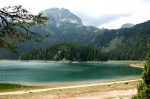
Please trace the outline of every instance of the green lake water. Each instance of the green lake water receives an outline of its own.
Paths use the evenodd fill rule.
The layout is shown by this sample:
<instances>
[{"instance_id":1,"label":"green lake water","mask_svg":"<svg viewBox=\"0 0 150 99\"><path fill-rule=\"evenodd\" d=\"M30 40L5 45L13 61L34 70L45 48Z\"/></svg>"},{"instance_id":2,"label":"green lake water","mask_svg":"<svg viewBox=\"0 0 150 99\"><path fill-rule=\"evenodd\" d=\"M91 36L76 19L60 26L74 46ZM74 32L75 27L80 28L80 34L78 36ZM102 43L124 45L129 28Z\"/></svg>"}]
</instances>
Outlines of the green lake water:
<instances>
[{"instance_id":1,"label":"green lake water","mask_svg":"<svg viewBox=\"0 0 150 99\"><path fill-rule=\"evenodd\" d=\"M140 77L142 70L141 68L130 67L129 64L132 62L112 62L92 63L62 63L42 62L19 62L15 61L17 62L0 62L0 82L7 83L40 83L59 82L71 82L99 80L108 80L124 78L131 77Z\"/></svg>"}]
</instances>

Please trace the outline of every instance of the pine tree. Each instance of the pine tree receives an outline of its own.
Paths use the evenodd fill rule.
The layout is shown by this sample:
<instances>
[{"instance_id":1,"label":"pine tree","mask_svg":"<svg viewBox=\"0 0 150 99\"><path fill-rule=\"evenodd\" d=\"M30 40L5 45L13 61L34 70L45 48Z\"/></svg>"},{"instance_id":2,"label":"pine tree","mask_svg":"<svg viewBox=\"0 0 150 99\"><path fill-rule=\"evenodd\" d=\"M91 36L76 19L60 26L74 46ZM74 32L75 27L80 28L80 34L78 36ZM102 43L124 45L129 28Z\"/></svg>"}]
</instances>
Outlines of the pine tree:
<instances>
[{"instance_id":1,"label":"pine tree","mask_svg":"<svg viewBox=\"0 0 150 99\"><path fill-rule=\"evenodd\" d=\"M148 43L149 50L146 57L146 61L144 67L144 69L142 75L142 81L141 82L138 86L138 91L137 95L133 96L132 99L150 99L150 37Z\"/></svg>"},{"instance_id":2,"label":"pine tree","mask_svg":"<svg viewBox=\"0 0 150 99\"><path fill-rule=\"evenodd\" d=\"M47 35L41 35L38 33L31 31L31 26L38 26L44 24L46 21L47 23L48 18L43 16L42 13L37 14L39 15L34 15L30 12L24 8L20 5L16 6L12 6L4 7L0 9L0 48L4 48L8 50L13 52L17 52L17 48L16 43L19 42L24 42L30 40L35 40L37 42L41 41L43 38L49 36Z\"/></svg>"}]
</instances>

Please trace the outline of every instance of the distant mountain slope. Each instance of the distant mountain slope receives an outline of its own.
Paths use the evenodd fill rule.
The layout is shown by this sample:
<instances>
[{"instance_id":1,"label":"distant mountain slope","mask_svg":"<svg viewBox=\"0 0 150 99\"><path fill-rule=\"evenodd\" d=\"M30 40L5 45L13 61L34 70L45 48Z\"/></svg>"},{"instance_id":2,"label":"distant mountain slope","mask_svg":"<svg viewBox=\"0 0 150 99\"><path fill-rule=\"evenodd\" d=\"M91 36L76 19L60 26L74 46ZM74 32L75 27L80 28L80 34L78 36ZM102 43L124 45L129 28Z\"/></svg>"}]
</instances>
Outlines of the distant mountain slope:
<instances>
[{"instance_id":1,"label":"distant mountain slope","mask_svg":"<svg viewBox=\"0 0 150 99\"><path fill-rule=\"evenodd\" d=\"M124 24L120 27L123 28L133 28L134 26L135 25L131 23L128 23Z\"/></svg>"},{"instance_id":2,"label":"distant mountain slope","mask_svg":"<svg viewBox=\"0 0 150 99\"><path fill-rule=\"evenodd\" d=\"M62 9L56 8L53 8L42 11L44 13L43 14L48 16L50 20L44 25L40 27L32 27L32 30L44 34L42 33L47 33L51 35L49 37L44 39L41 43L36 43L32 41L29 41L25 43L19 43L17 44L19 48L20 53L34 49L38 49L44 47L49 46L56 43L65 42L73 42L77 44L88 45L96 47L104 51L109 53L111 59L135 60L144 59L147 48L147 41L149 36L150 38L150 21L145 22L140 24L138 24L131 28L127 28L113 29L110 30L106 29L101 29L91 26L84 26L82 23L81 19L72 13L68 10L63 8ZM14 59L18 58L19 55L10 54L5 51L0 50L1 51L0 56L1 58Z\"/></svg>"},{"instance_id":3,"label":"distant mountain slope","mask_svg":"<svg viewBox=\"0 0 150 99\"><path fill-rule=\"evenodd\" d=\"M141 60L145 59L145 55L146 55L148 48L147 49L148 40L149 36L150 38L150 21L145 22L140 24L135 25L133 28L129 28L119 29L120 33L124 38L123 42L115 49L111 51L110 50L110 55L111 55L110 59L125 60Z\"/></svg>"}]
</instances>

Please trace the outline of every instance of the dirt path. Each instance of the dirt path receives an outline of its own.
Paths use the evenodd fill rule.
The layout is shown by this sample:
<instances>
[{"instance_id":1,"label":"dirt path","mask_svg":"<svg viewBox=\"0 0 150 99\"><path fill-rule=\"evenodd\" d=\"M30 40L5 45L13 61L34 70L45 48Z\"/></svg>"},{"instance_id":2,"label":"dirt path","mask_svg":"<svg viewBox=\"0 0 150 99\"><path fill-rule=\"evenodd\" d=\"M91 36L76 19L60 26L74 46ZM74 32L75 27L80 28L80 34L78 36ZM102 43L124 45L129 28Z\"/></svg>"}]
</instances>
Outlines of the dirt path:
<instances>
[{"instance_id":1,"label":"dirt path","mask_svg":"<svg viewBox=\"0 0 150 99\"><path fill-rule=\"evenodd\" d=\"M51 88L39 89L34 90L22 91L8 92L6 92L0 93L0 95L11 95L11 94L15 95L20 94L33 93L41 92L55 90L68 89L69 89L73 88L71 89L75 88L88 87L102 85L106 85L115 84L113 83L117 84L121 83L132 82L142 80L140 79L136 79L134 80L120 81L113 82L101 83L92 84L82 85L66 86L62 87ZM119 94L117 93L121 91L116 91L117 94ZM109 93L108 94L109 96Z\"/></svg>"},{"instance_id":2,"label":"dirt path","mask_svg":"<svg viewBox=\"0 0 150 99\"><path fill-rule=\"evenodd\" d=\"M70 97L65 99L106 99L104 98L108 99L107 98L111 99L109 98L114 99L121 99L119 98L124 99L129 99L134 95L137 93L137 89L135 88L136 89L122 90L117 90L105 92L99 92L86 95L75 97Z\"/></svg>"}]
</instances>

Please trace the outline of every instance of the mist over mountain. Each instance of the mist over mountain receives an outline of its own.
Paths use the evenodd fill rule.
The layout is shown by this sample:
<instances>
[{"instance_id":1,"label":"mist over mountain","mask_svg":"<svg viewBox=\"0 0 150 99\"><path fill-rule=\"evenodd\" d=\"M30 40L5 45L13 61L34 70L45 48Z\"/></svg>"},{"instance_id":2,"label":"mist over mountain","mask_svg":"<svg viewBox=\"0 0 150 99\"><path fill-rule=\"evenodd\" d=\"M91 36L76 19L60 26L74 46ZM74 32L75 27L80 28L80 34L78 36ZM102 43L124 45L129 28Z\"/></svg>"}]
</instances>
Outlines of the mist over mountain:
<instances>
[{"instance_id":1,"label":"mist over mountain","mask_svg":"<svg viewBox=\"0 0 150 99\"><path fill-rule=\"evenodd\" d=\"M64 42L73 42L80 45L87 45L95 47L102 50L102 51L110 53L109 54L109 59L116 60L137 60L141 59L141 60L145 58L145 56L147 48L147 41L149 36L150 38L150 21L135 25L127 24L123 26L119 29L110 29L112 30L106 29L100 29L96 27L92 26L85 26L82 24L82 20L77 16L72 13L67 9L61 8L62 9L56 8L50 8L52 9L47 9L43 11L41 11L45 16L49 17L49 21L44 25L40 27L33 27L31 28L32 30L41 34L50 34L50 36L46 38L40 43L29 41L25 43L17 43L17 45L19 49L19 53L22 54L21 53L35 49L37 49L52 45L57 43ZM0 54L0 58L5 59L18 59L19 55L16 55L6 51L3 49Z\"/></svg>"}]
</instances>

